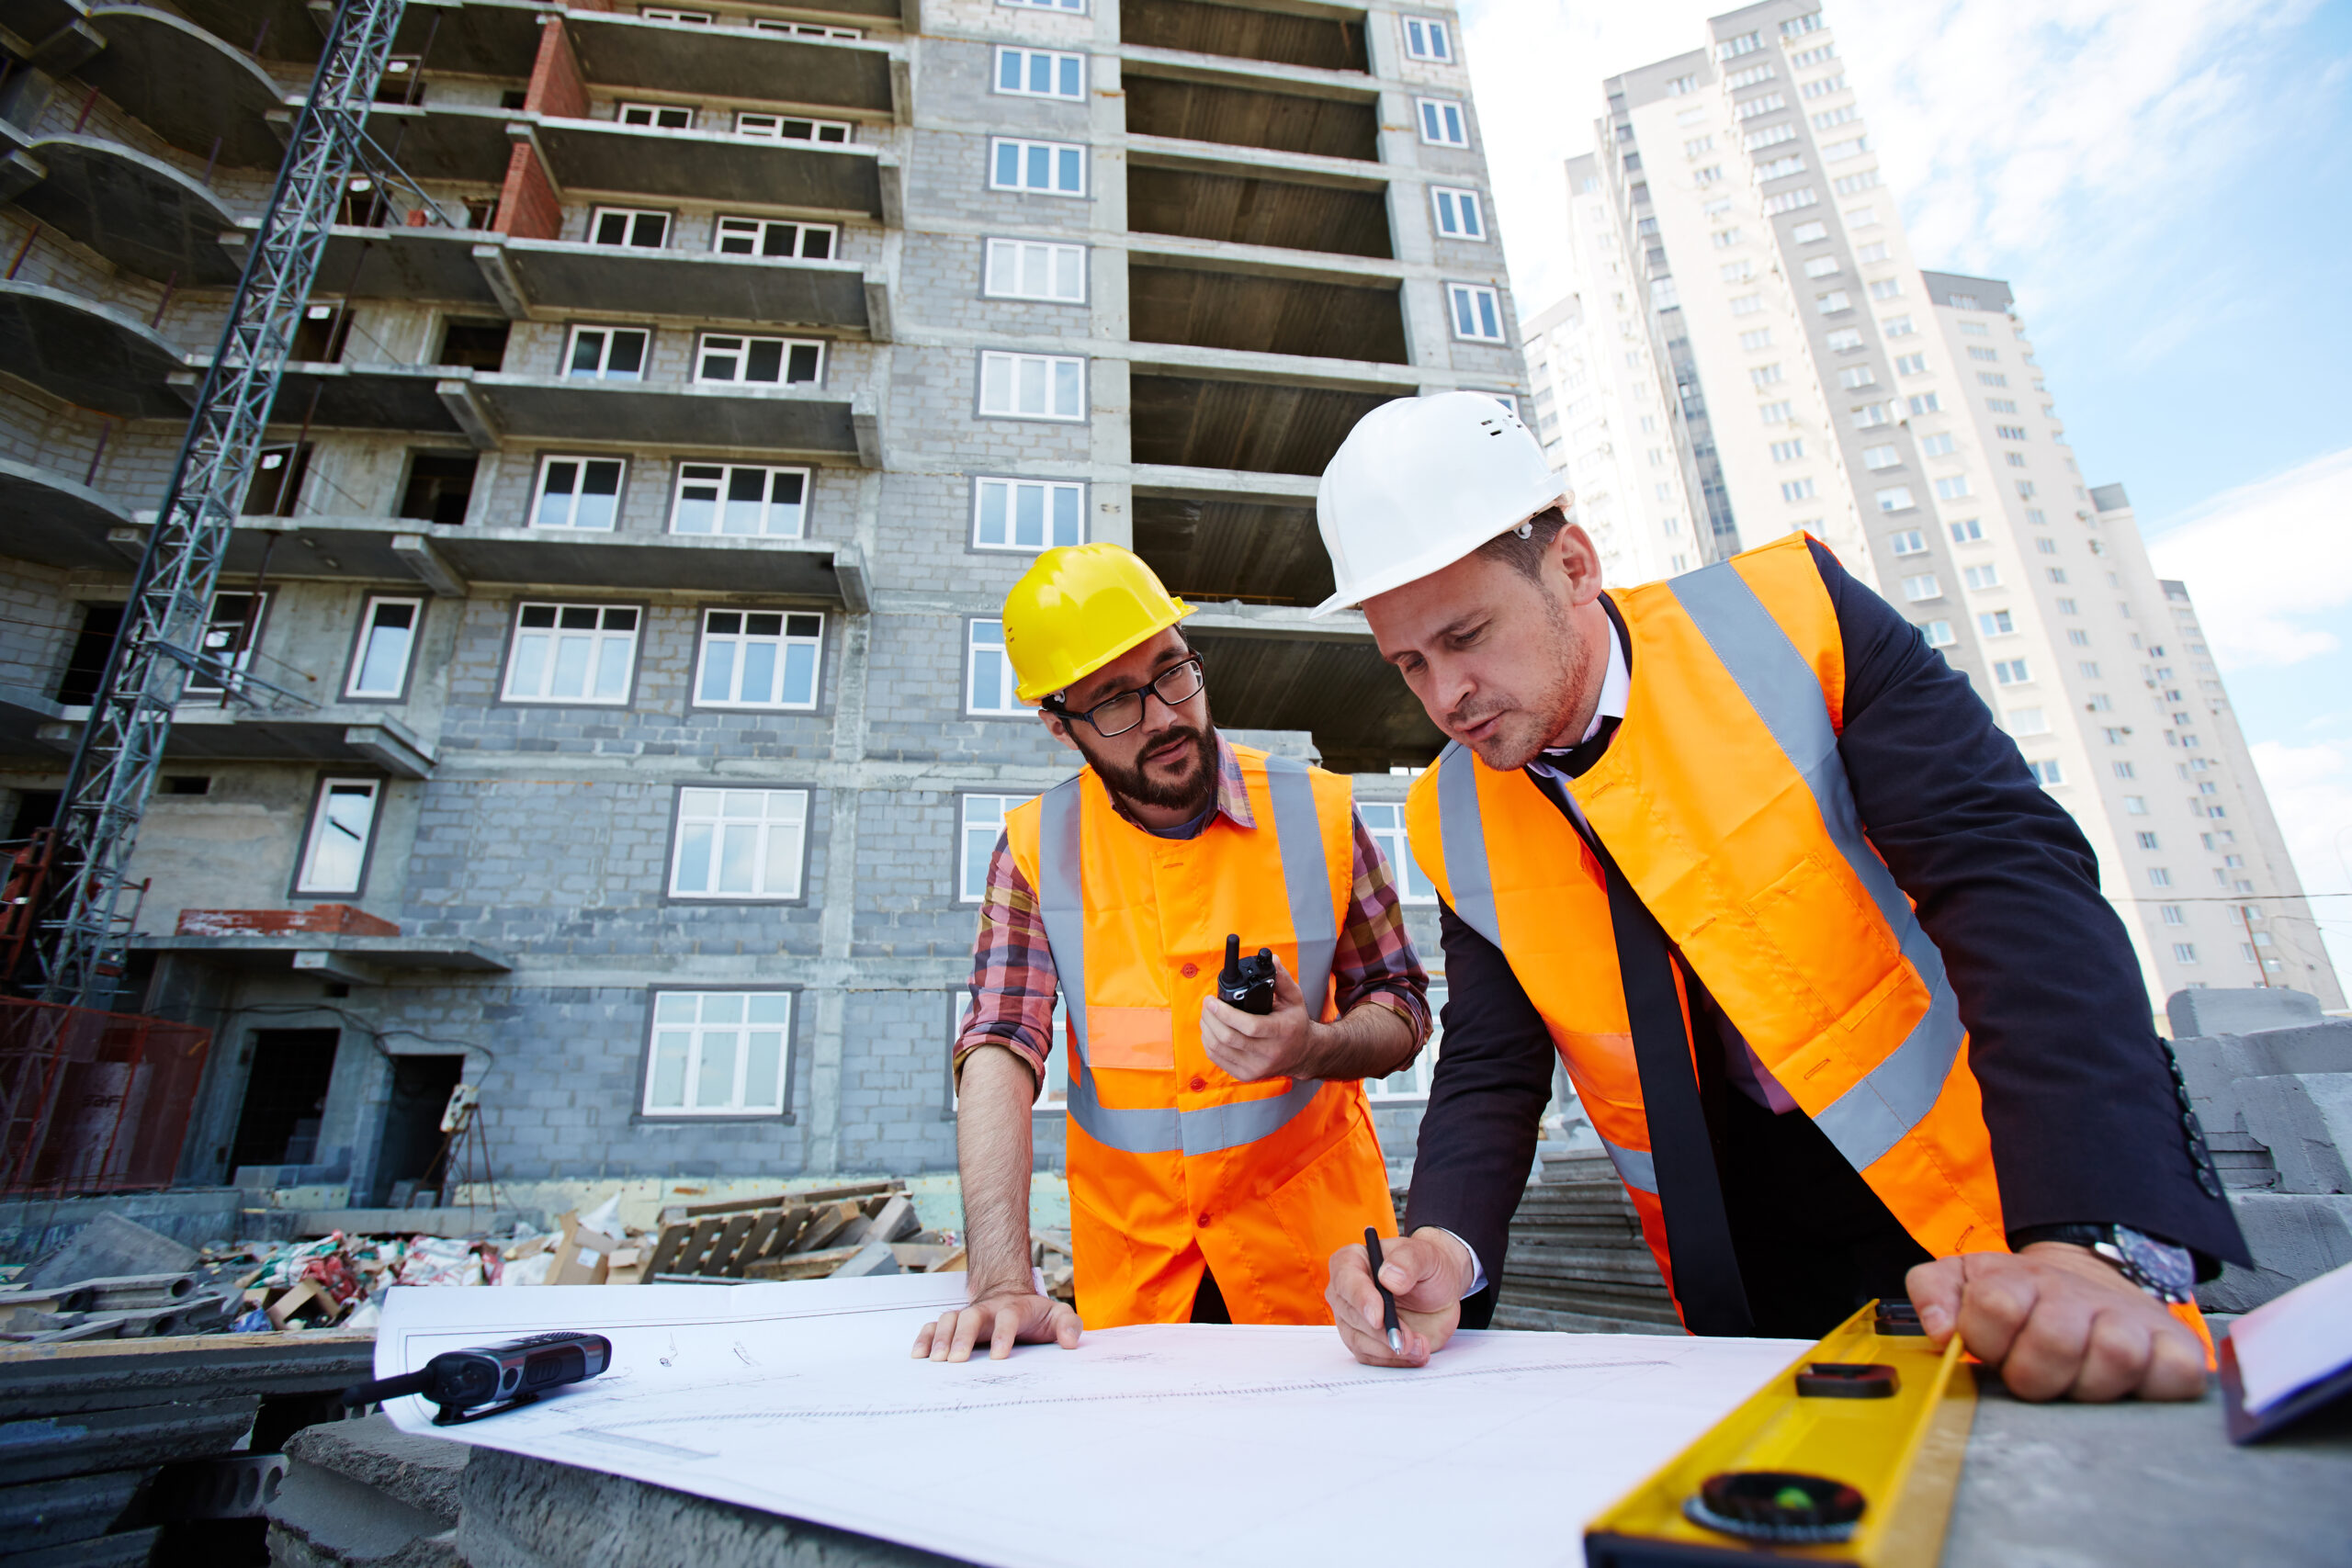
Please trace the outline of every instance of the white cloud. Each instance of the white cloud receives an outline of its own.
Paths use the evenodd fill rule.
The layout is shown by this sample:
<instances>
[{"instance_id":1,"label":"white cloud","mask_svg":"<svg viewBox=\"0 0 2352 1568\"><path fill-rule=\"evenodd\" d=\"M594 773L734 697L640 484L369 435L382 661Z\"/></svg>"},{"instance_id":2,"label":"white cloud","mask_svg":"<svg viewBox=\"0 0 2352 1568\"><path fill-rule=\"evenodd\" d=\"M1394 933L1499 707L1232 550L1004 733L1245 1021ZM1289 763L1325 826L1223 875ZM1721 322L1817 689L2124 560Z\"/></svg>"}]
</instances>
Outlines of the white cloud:
<instances>
[{"instance_id":1,"label":"white cloud","mask_svg":"<svg viewBox=\"0 0 2352 1568\"><path fill-rule=\"evenodd\" d=\"M2031 308L2041 312L2075 289L2105 288L2129 253L2199 208L2258 139L2297 120L2295 107L2276 101L2276 73L2262 72L2320 0L1828 0L1832 35L1860 95L1891 186L1903 194L1915 253L1929 268L2012 270L2020 257L2033 260ZM1469 64L1520 308L1530 316L1571 288L1561 161L1592 147L1602 78L1708 45L1707 17L1736 8L1726 0L1601 4L1595 0L1463 0ZM2304 74L2306 93L2337 90L2333 72Z\"/></svg>"},{"instance_id":2,"label":"white cloud","mask_svg":"<svg viewBox=\"0 0 2352 1568\"><path fill-rule=\"evenodd\" d=\"M2289 665L2337 649L2352 619L2352 448L2346 448L2265 480L2223 492L2172 523L2150 543L2150 554L2161 574L2186 581L2203 626L2225 668Z\"/></svg>"},{"instance_id":3,"label":"white cloud","mask_svg":"<svg viewBox=\"0 0 2352 1568\"><path fill-rule=\"evenodd\" d=\"M2270 804L2284 834L2301 885L2308 893L2352 893L2352 744L2329 742L2296 747L2262 740L2250 748ZM2352 952L2352 897L2321 897L2311 907L2332 953Z\"/></svg>"}]
</instances>

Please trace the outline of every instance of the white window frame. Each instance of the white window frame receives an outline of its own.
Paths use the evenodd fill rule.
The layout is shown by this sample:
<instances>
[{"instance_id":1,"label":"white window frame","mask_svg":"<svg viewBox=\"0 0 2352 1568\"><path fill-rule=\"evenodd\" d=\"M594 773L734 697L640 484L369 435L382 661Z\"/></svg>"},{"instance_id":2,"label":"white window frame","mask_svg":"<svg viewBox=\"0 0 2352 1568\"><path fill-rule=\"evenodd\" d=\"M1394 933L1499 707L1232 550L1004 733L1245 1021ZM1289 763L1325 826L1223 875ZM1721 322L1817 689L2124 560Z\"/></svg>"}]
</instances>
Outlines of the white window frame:
<instances>
[{"instance_id":1,"label":"white window frame","mask_svg":"<svg viewBox=\"0 0 2352 1568\"><path fill-rule=\"evenodd\" d=\"M617 527L619 514L627 489L628 459L584 453L543 453L537 467L526 527L574 532L614 532ZM582 497L587 493L583 488L574 488L562 522L545 521L549 485L558 465L574 466L573 484L584 486L591 466L610 466L615 469L609 521L600 524L578 522Z\"/></svg>"},{"instance_id":2,"label":"white window frame","mask_svg":"<svg viewBox=\"0 0 2352 1568\"><path fill-rule=\"evenodd\" d=\"M763 386L824 385L828 344L823 340L753 333L706 332L697 334L691 378L695 385ZM776 378L752 378L746 373L756 345L775 345L778 351ZM717 375L709 373L714 356L733 355L739 374ZM791 374L797 358L814 357L814 374L803 377Z\"/></svg>"},{"instance_id":3,"label":"white window frame","mask_svg":"<svg viewBox=\"0 0 2352 1568\"><path fill-rule=\"evenodd\" d=\"M294 891L297 896L311 897L334 894L356 895L364 889L371 858L373 834L380 810L384 781L379 778L322 776L316 792ZM357 839L356 862L347 881L329 878L321 872L320 860L330 832L353 833L349 817L338 820L331 811L331 804L337 795L364 800L366 814L355 835Z\"/></svg>"},{"instance_id":4,"label":"white window frame","mask_svg":"<svg viewBox=\"0 0 2352 1568\"><path fill-rule=\"evenodd\" d=\"M664 7L640 6L637 13L639 18L682 25L708 26L715 24L715 13Z\"/></svg>"},{"instance_id":5,"label":"white window frame","mask_svg":"<svg viewBox=\"0 0 2352 1568\"><path fill-rule=\"evenodd\" d=\"M1964 568L1964 584L1970 591L1983 591L2001 586L1996 562L1986 562Z\"/></svg>"},{"instance_id":6,"label":"white window frame","mask_svg":"<svg viewBox=\"0 0 2352 1568\"><path fill-rule=\"evenodd\" d=\"M616 107L616 123L643 129L681 130L695 130L695 110L692 106L622 100ZM677 119L679 124L663 123L667 119Z\"/></svg>"},{"instance_id":7,"label":"white window frame","mask_svg":"<svg viewBox=\"0 0 2352 1568\"><path fill-rule=\"evenodd\" d=\"M731 132L739 138L776 142L804 142L825 145L849 145L855 141L853 122L831 120L808 116L739 110L735 116ZM807 134L797 134L792 128L807 126Z\"/></svg>"},{"instance_id":8,"label":"white window frame","mask_svg":"<svg viewBox=\"0 0 2352 1568\"><path fill-rule=\"evenodd\" d=\"M989 189L1085 199L1090 191L1088 148L1083 144L1027 139L997 137L989 140L988 175ZM1026 183L1040 153L1044 156L1047 184L1036 185ZM1008 184L1001 179L1010 152L1014 180ZM1075 172L1076 186L1064 184L1065 176Z\"/></svg>"},{"instance_id":9,"label":"white window frame","mask_svg":"<svg viewBox=\"0 0 2352 1568\"><path fill-rule=\"evenodd\" d=\"M1419 62L1452 64L1455 59L1451 47L1450 28L1447 22L1437 17L1406 15L1398 17L1407 58Z\"/></svg>"},{"instance_id":10,"label":"white window frame","mask_svg":"<svg viewBox=\"0 0 2352 1568\"><path fill-rule=\"evenodd\" d=\"M723 788L684 786L677 789L667 894L670 899L737 903L798 901L803 896L810 791L804 789ZM748 843L749 878L742 886L722 887L729 846ZM691 861L702 885L685 886Z\"/></svg>"},{"instance_id":11,"label":"white window frame","mask_svg":"<svg viewBox=\"0 0 2352 1568\"><path fill-rule=\"evenodd\" d=\"M1438 900L1438 891L1423 875L1410 851L1403 802L1358 801L1355 806L1367 831L1386 857L1400 901L1413 905L1434 905Z\"/></svg>"},{"instance_id":12,"label":"white window frame","mask_svg":"<svg viewBox=\"0 0 2352 1568\"><path fill-rule=\"evenodd\" d=\"M1088 8L1087 0L996 0L997 4L1005 7L1044 10L1076 15L1086 15Z\"/></svg>"},{"instance_id":13,"label":"white window frame","mask_svg":"<svg viewBox=\"0 0 2352 1568\"><path fill-rule=\"evenodd\" d=\"M805 537L813 479L813 470L803 467L752 464L709 463L681 459L676 468L667 532L676 536L794 539ZM727 528L729 505L749 499L735 496L739 475L763 475L763 530L749 532ZM713 500L712 525L709 529L684 526L688 486L718 485L718 493ZM797 479L800 500L797 502L776 500L780 480ZM776 512L785 506L791 509L789 528L775 528Z\"/></svg>"},{"instance_id":14,"label":"white window frame","mask_svg":"<svg viewBox=\"0 0 2352 1568\"><path fill-rule=\"evenodd\" d=\"M1037 420L1063 423L1084 423L1088 416L1087 362L1083 356L1026 354L985 349L979 353L976 404L980 418ZM1045 401L1034 409L1023 406L1032 367L1036 368L1037 387Z\"/></svg>"},{"instance_id":15,"label":"white window frame","mask_svg":"<svg viewBox=\"0 0 2352 1568\"><path fill-rule=\"evenodd\" d=\"M726 608L706 608L698 630L692 704L696 708L808 712L816 709L821 690L825 616L819 611ZM765 693L746 694L743 686L753 649L767 650L771 682ZM714 674L713 653L724 648L728 694L714 697L706 692L706 683ZM797 666L805 675L805 693L797 695L784 689ZM775 631L764 630L760 623L775 620Z\"/></svg>"},{"instance_id":16,"label":"white window frame","mask_svg":"<svg viewBox=\"0 0 2352 1568\"><path fill-rule=\"evenodd\" d=\"M1030 797L1020 795L974 793L959 795L955 878L957 903L970 905L984 902L988 872L997 840L1002 836L1005 815ZM986 837L976 840L976 833Z\"/></svg>"},{"instance_id":17,"label":"white window frame","mask_svg":"<svg viewBox=\"0 0 2352 1568\"><path fill-rule=\"evenodd\" d=\"M976 475L973 485L971 548L994 553L1036 554L1047 548L1084 543L1087 536L1087 487L1083 482ZM1034 495L1040 542L1032 545L1020 540L1024 503ZM1061 538L1061 513L1066 508L1073 514L1069 520L1074 525L1075 537ZM989 536L992 513L1001 527L1002 538L992 541Z\"/></svg>"},{"instance_id":18,"label":"white window frame","mask_svg":"<svg viewBox=\"0 0 2352 1568\"><path fill-rule=\"evenodd\" d=\"M538 705L626 706L630 699L645 612L641 606L542 600L518 601L501 685L501 701ZM587 642L589 680L579 695L560 694L553 690L560 660L548 655L560 652L564 641L582 638ZM596 694L594 675L609 669L613 649L620 649L621 677L617 694ZM536 654L541 678L536 690L520 689L528 643L548 643ZM525 624L537 611L554 611L551 624L543 627ZM589 625L563 624L583 615L594 617ZM627 625L614 624L627 616Z\"/></svg>"},{"instance_id":19,"label":"white window frame","mask_svg":"<svg viewBox=\"0 0 2352 1568\"><path fill-rule=\"evenodd\" d=\"M768 261L793 259L834 260L840 256L840 231L837 225L723 214L715 220L712 243L712 254L747 256ZM771 254L766 248L770 231L781 228L796 230L792 251ZM729 238L749 238L753 242L752 250L728 250L725 244ZM815 235L824 236L822 250L812 249L808 242Z\"/></svg>"},{"instance_id":20,"label":"white window frame","mask_svg":"<svg viewBox=\"0 0 2352 1568\"><path fill-rule=\"evenodd\" d=\"M568 335L560 371L564 379L644 381L650 360L652 333L649 328L574 325ZM616 370L611 367L615 350L624 337L637 341L637 367L633 370ZM601 339L594 350L595 367L582 371L576 366L585 339Z\"/></svg>"},{"instance_id":21,"label":"white window frame","mask_svg":"<svg viewBox=\"0 0 2352 1568\"><path fill-rule=\"evenodd\" d=\"M1921 625L1920 629L1923 637L1931 648L1943 648L1954 645L1958 640L1955 631L1949 621L1934 620Z\"/></svg>"},{"instance_id":22,"label":"white window frame","mask_svg":"<svg viewBox=\"0 0 2352 1568\"><path fill-rule=\"evenodd\" d=\"M1426 97L1416 97L1416 117L1421 142L1428 145L1462 149L1470 147L1465 107L1459 99Z\"/></svg>"},{"instance_id":23,"label":"white window frame","mask_svg":"<svg viewBox=\"0 0 2352 1568\"><path fill-rule=\"evenodd\" d=\"M424 601L422 596L371 595L365 601L343 694L348 699L400 702L405 694L422 631ZM378 628L376 623L379 611L406 608L409 615L404 628L388 628L404 631L404 643L398 655L392 683L388 687L365 687L360 683L371 662Z\"/></svg>"},{"instance_id":24,"label":"white window frame","mask_svg":"<svg viewBox=\"0 0 2352 1568\"><path fill-rule=\"evenodd\" d=\"M1023 716L1035 710L1019 701L1010 661L1006 656L1001 620L978 616L966 622L965 687L965 712L968 716L1003 717ZM992 661L985 667L996 673L998 690L989 695L992 705L1000 696L1004 705L981 705L980 685L984 657Z\"/></svg>"},{"instance_id":25,"label":"white window frame","mask_svg":"<svg viewBox=\"0 0 2352 1568\"><path fill-rule=\"evenodd\" d=\"M1924 555L1929 553L1925 536L1920 530L1914 529L1897 533L1890 537L1890 547L1893 554L1898 558Z\"/></svg>"},{"instance_id":26,"label":"white window frame","mask_svg":"<svg viewBox=\"0 0 2352 1568\"><path fill-rule=\"evenodd\" d=\"M1088 299L1088 248L1085 244L1030 240L1015 237L989 237L984 243L982 297L1084 305ZM1074 278L1075 293L1058 292L1062 282ZM1030 287L1037 273L1043 273L1044 290Z\"/></svg>"},{"instance_id":27,"label":"white window frame","mask_svg":"<svg viewBox=\"0 0 2352 1568\"><path fill-rule=\"evenodd\" d=\"M800 37L812 37L831 39L861 40L866 36L863 29L812 22L771 18L753 18L751 23L751 30Z\"/></svg>"},{"instance_id":28,"label":"white window frame","mask_svg":"<svg viewBox=\"0 0 2352 1568\"><path fill-rule=\"evenodd\" d=\"M991 94L1080 102L1085 101L1087 86L1087 57L1082 53L1001 45L995 49L990 90ZM1046 62L1048 86L1043 91L1026 84L1034 75L1037 61ZM1008 64L1012 66L1015 83L1025 85L1004 85ZM1067 84L1072 90L1062 90Z\"/></svg>"},{"instance_id":29,"label":"white window frame","mask_svg":"<svg viewBox=\"0 0 2352 1568\"><path fill-rule=\"evenodd\" d=\"M676 989L651 992L643 1084L639 1102L642 1115L665 1119L771 1118L786 1115L791 1092L791 1055L797 993L788 988L728 992ZM725 1103L702 1104L701 1079L709 1061L711 1038L729 1035L729 1095ZM754 1049L769 1044L775 1050L774 1096L753 1104L746 1100ZM672 1049L683 1053L677 1104L657 1104L654 1096L662 1072L664 1053ZM706 1020L702 1015L715 1000L721 1016ZM732 1021L722 1015L730 1010L738 1014Z\"/></svg>"},{"instance_id":30,"label":"white window frame","mask_svg":"<svg viewBox=\"0 0 2352 1568\"><path fill-rule=\"evenodd\" d=\"M1917 604L1942 598L1942 592L1937 574L1930 572L1902 578L1902 588L1906 602Z\"/></svg>"},{"instance_id":31,"label":"white window frame","mask_svg":"<svg viewBox=\"0 0 2352 1568\"><path fill-rule=\"evenodd\" d=\"M1449 319L1453 337L1458 341L1492 344L1506 343L1505 321L1498 290L1491 286L1465 283L1449 282L1445 284Z\"/></svg>"},{"instance_id":32,"label":"white window frame","mask_svg":"<svg viewBox=\"0 0 2352 1568\"><path fill-rule=\"evenodd\" d=\"M674 216L667 210L641 209L599 204L592 209L586 231L586 243L608 248L662 250L668 248ZM635 238L641 221L647 220L657 220L660 230L659 239L650 245ZM609 219L622 220L627 237L612 241L599 240L599 234Z\"/></svg>"},{"instance_id":33,"label":"white window frame","mask_svg":"<svg viewBox=\"0 0 2352 1568\"><path fill-rule=\"evenodd\" d=\"M1430 189L1437 231L1441 238L1483 243L1489 239L1489 234L1484 220L1480 193L1472 188L1432 186Z\"/></svg>"},{"instance_id":34,"label":"white window frame","mask_svg":"<svg viewBox=\"0 0 2352 1568\"><path fill-rule=\"evenodd\" d=\"M220 613L222 599L254 600L251 591L216 591L198 637L198 652L218 658L223 653L232 638L250 623L251 636L243 647L226 659L231 684L241 685L262 637L272 593L265 590L251 608L250 616L243 614L231 620ZM191 669L184 682L183 695L219 694L223 689L223 682L206 673Z\"/></svg>"},{"instance_id":35,"label":"white window frame","mask_svg":"<svg viewBox=\"0 0 2352 1568\"><path fill-rule=\"evenodd\" d=\"M1877 490L1872 497L1881 513L1894 513L1913 508L1917 503L1909 486L1893 486Z\"/></svg>"}]
</instances>

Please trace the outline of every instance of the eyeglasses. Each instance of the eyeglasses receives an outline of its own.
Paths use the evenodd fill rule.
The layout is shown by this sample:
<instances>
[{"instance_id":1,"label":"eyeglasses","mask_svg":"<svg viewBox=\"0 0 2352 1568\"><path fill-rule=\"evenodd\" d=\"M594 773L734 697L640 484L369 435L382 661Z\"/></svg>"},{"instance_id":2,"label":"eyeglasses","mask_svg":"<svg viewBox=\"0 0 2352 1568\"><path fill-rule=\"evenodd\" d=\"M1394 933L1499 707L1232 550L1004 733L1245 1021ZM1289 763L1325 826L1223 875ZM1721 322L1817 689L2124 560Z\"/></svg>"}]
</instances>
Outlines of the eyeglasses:
<instances>
[{"instance_id":1,"label":"eyeglasses","mask_svg":"<svg viewBox=\"0 0 2352 1568\"><path fill-rule=\"evenodd\" d=\"M1147 693L1156 696L1171 710L1199 694L1205 682L1201 657L1196 654L1164 671L1149 684L1114 694L1081 712L1072 712L1056 703L1051 709L1066 718L1083 719L1107 739L1129 732L1144 722Z\"/></svg>"}]
</instances>

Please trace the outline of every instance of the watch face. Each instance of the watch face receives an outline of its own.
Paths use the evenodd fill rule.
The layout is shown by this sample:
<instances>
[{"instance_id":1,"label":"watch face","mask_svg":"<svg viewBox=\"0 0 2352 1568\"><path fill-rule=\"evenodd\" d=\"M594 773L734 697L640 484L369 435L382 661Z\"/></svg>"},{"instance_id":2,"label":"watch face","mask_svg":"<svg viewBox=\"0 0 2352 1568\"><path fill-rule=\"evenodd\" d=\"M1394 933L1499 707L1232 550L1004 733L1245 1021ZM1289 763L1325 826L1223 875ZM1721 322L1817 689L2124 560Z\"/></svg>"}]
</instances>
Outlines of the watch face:
<instances>
[{"instance_id":1,"label":"watch face","mask_svg":"<svg viewBox=\"0 0 2352 1568\"><path fill-rule=\"evenodd\" d=\"M2170 1302L2192 1301L2195 1278L2194 1260L2186 1249L2155 1240L2125 1225L2114 1225L2112 1243L2129 1276Z\"/></svg>"}]
</instances>

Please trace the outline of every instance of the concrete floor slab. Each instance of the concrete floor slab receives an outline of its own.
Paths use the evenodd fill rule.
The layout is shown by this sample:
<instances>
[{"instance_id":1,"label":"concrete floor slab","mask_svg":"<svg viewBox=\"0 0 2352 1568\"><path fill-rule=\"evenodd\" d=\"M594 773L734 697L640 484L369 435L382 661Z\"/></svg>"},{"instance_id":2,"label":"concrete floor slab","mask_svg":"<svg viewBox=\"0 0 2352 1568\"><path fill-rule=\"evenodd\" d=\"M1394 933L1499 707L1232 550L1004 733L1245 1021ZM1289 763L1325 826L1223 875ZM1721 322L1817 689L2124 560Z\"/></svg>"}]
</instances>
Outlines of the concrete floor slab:
<instances>
[{"instance_id":1,"label":"concrete floor slab","mask_svg":"<svg viewBox=\"0 0 2352 1568\"><path fill-rule=\"evenodd\" d=\"M22 283L0 283L0 367L55 397L120 418L186 421L189 404L166 384L169 378L187 369L187 361L170 343L130 313L55 289Z\"/></svg>"},{"instance_id":2,"label":"concrete floor slab","mask_svg":"<svg viewBox=\"0 0 2352 1568\"><path fill-rule=\"evenodd\" d=\"M781 209L884 218L883 154L872 146L769 141L725 134L619 125L613 121L548 118L537 120L535 134L557 183L568 191L634 193L659 191L688 200L739 202L763 209Z\"/></svg>"},{"instance_id":3,"label":"concrete floor slab","mask_svg":"<svg viewBox=\"0 0 2352 1568\"><path fill-rule=\"evenodd\" d=\"M53 567L89 570L123 570L130 560L107 542L109 531L130 524L130 514L98 491L61 472L8 458L0 458L0 515L8 519L5 534L0 536L0 555Z\"/></svg>"},{"instance_id":4,"label":"concrete floor slab","mask_svg":"<svg viewBox=\"0 0 2352 1568\"><path fill-rule=\"evenodd\" d=\"M707 388L579 380L552 381L481 374L472 385L501 432L514 437L623 443L685 448L758 448L782 454L854 455L858 450L850 399L820 390L721 391Z\"/></svg>"},{"instance_id":5,"label":"concrete floor slab","mask_svg":"<svg viewBox=\"0 0 2352 1568\"><path fill-rule=\"evenodd\" d=\"M193 178L164 162L107 139L85 135L60 135L39 140L29 151L46 169L46 177L16 198L28 213L127 270L157 282L175 279L181 288L232 287L243 272L243 252L220 244L220 234L236 226L238 217L225 202Z\"/></svg>"},{"instance_id":6,"label":"concrete floor slab","mask_svg":"<svg viewBox=\"0 0 2352 1568\"><path fill-rule=\"evenodd\" d=\"M892 110L889 44L824 39L727 28L680 26L618 14L579 11L566 15L566 28L587 82L596 86L656 89L718 99L761 101L887 114Z\"/></svg>"},{"instance_id":7,"label":"concrete floor slab","mask_svg":"<svg viewBox=\"0 0 2352 1568\"><path fill-rule=\"evenodd\" d=\"M709 320L861 330L869 329L865 274L852 264L777 260L761 257L647 251L560 242L506 239L504 253L532 308L568 310L640 310L648 300L660 300L670 312Z\"/></svg>"},{"instance_id":8,"label":"concrete floor slab","mask_svg":"<svg viewBox=\"0 0 2352 1568\"><path fill-rule=\"evenodd\" d=\"M283 157L284 142L266 117L284 107L284 94L277 82L237 48L188 20L141 6L98 6L89 11L89 22L106 40L107 48L81 66L77 73L174 145L200 156L210 156L217 137L220 161L226 166L274 168Z\"/></svg>"}]
</instances>

